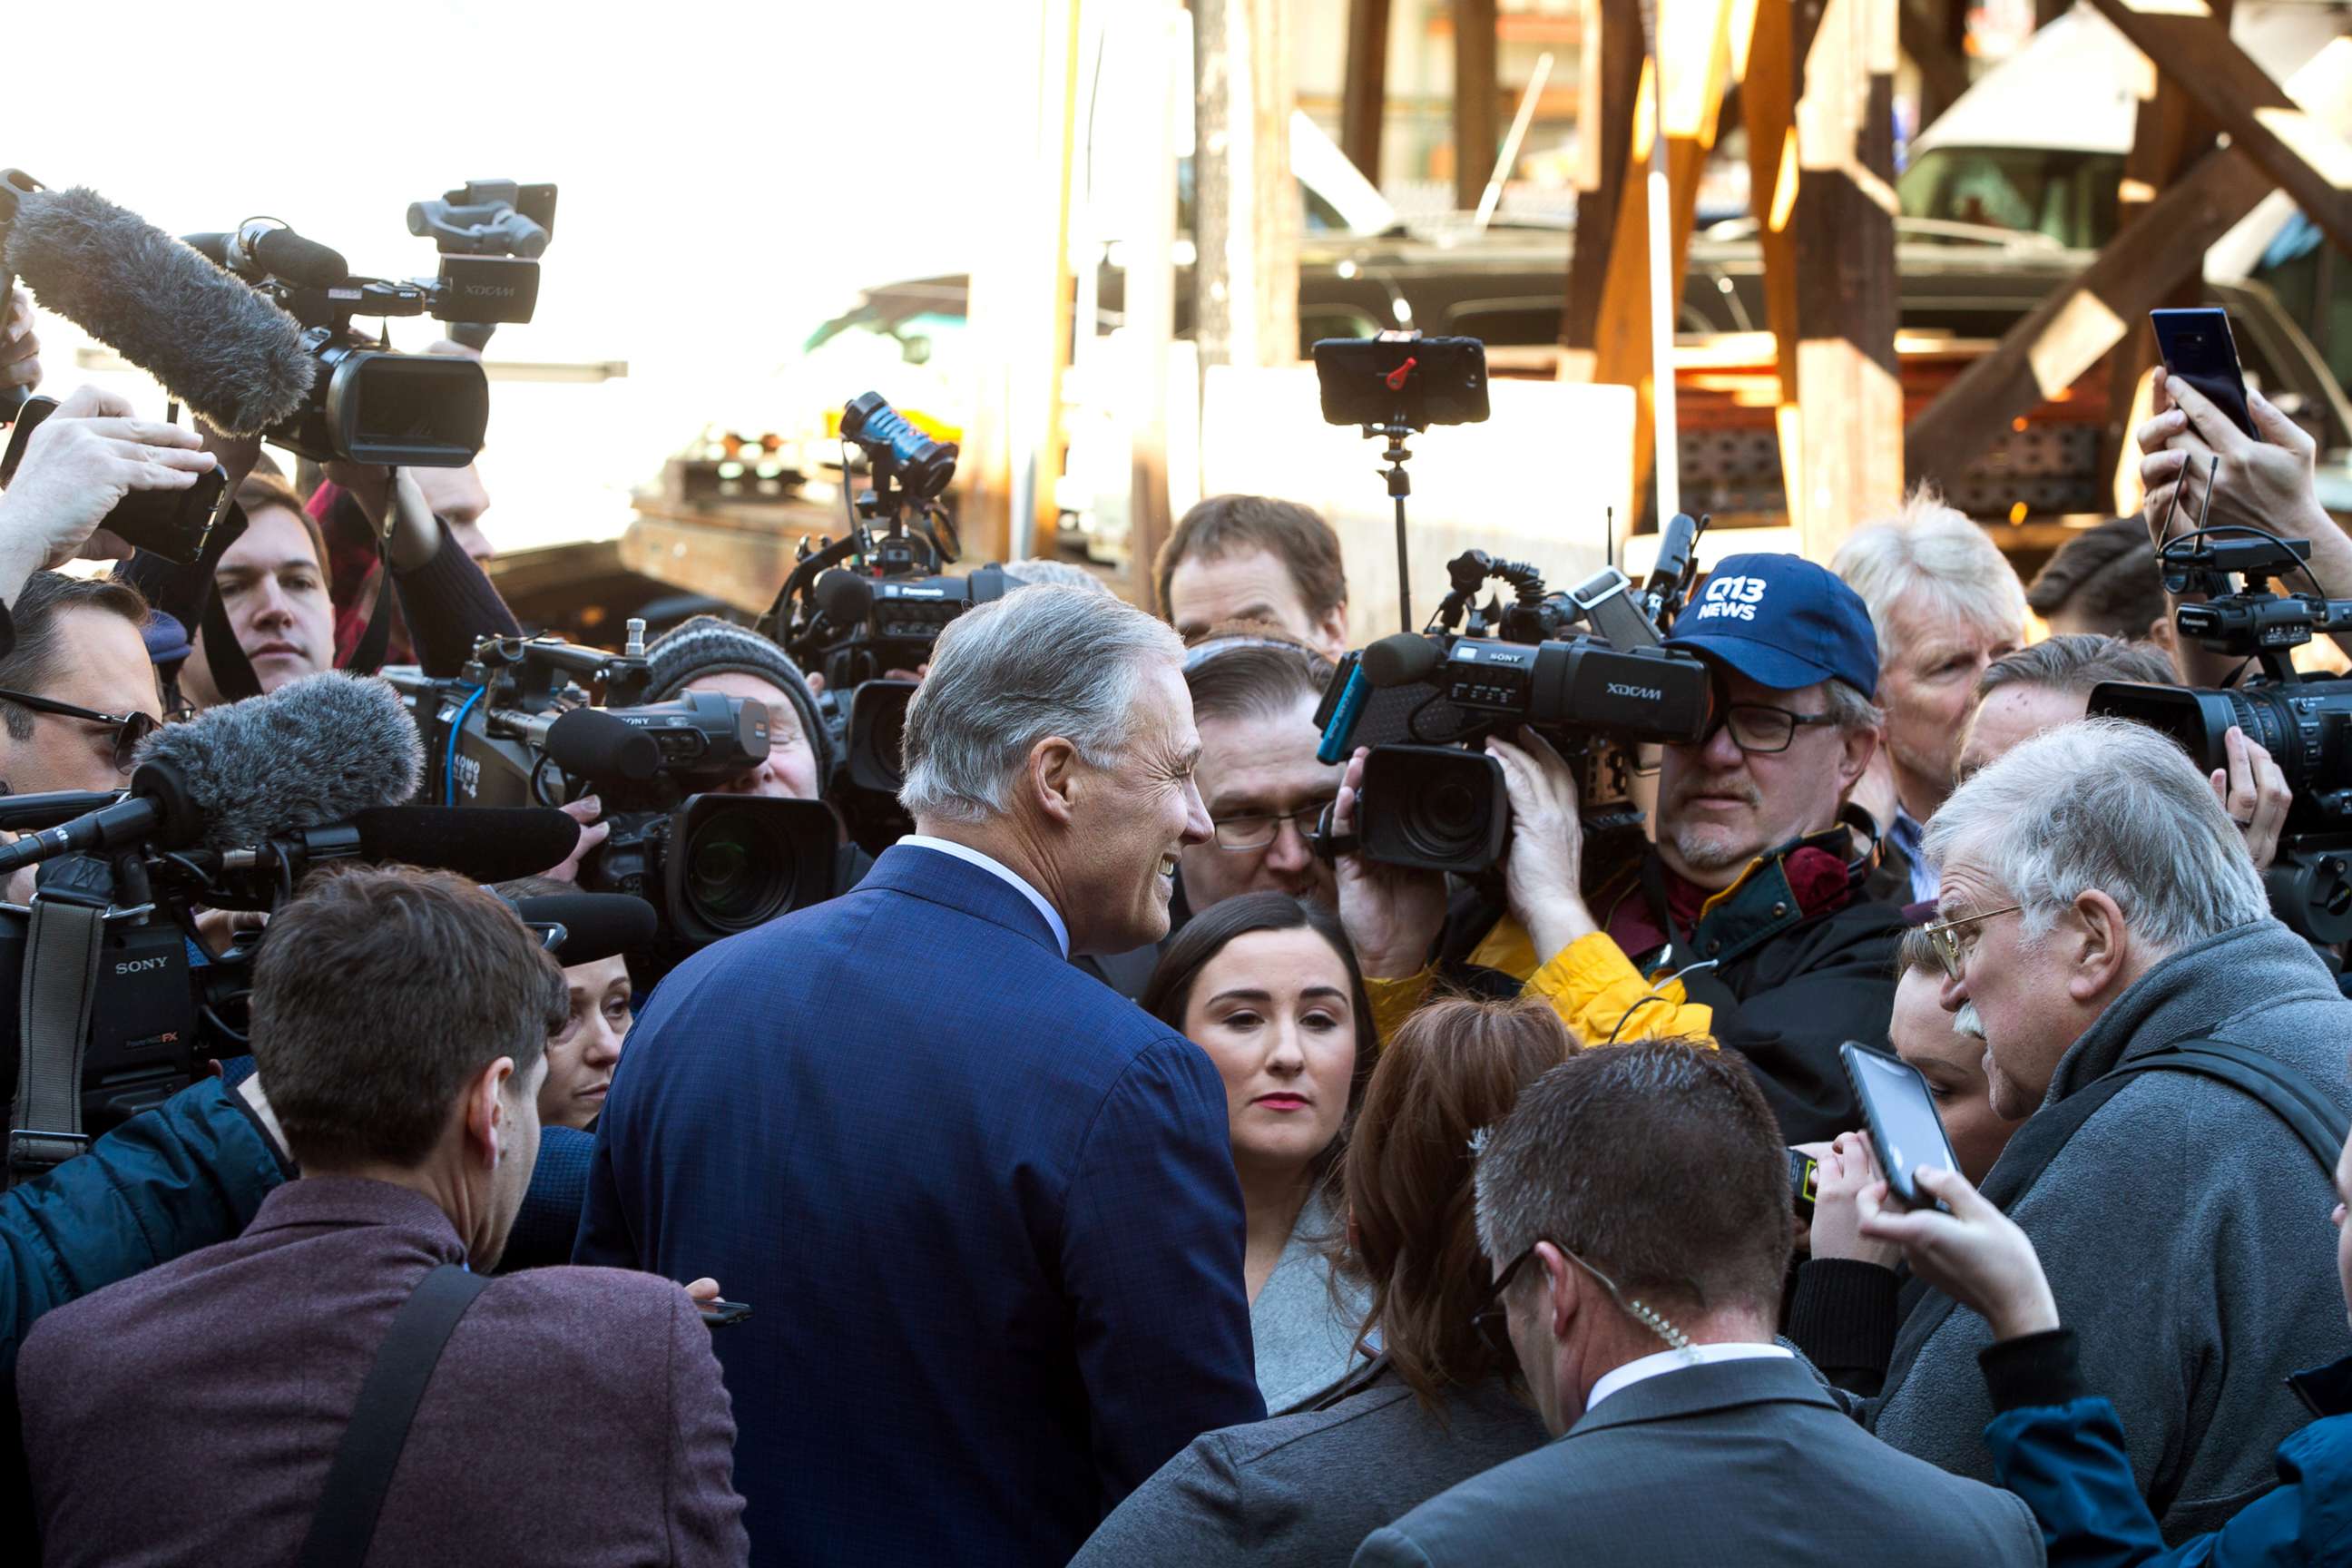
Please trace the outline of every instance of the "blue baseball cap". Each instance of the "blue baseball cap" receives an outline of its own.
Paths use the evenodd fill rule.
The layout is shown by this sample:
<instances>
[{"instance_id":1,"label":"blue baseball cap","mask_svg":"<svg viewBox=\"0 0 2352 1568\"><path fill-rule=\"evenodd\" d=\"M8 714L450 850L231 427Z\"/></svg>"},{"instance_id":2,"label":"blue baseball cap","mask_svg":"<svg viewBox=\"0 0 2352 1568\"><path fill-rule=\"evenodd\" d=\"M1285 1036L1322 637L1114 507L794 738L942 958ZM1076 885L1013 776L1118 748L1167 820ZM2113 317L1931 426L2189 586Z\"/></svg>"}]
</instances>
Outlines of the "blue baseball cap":
<instances>
[{"instance_id":1,"label":"blue baseball cap","mask_svg":"<svg viewBox=\"0 0 2352 1568\"><path fill-rule=\"evenodd\" d=\"M1800 556L1782 553L1749 553L1727 557L1710 568L1706 583L1675 623L1666 645L1706 654L1761 686L1779 690L1797 689L1833 677L1874 698L1879 670L1879 651L1866 605L1855 591L1827 569Z\"/></svg>"},{"instance_id":2,"label":"blue baseball cap","mask_svg":"<svg viewBox=\"0 0 2352 1568\"><path fill-rule=\"evenodd\" d=\"M183 625L175 616L160 610L151 610L141 628L142 637L152 663L163 665L184 660L192 653L191 641Z\"/></svg>"}]
</instances>

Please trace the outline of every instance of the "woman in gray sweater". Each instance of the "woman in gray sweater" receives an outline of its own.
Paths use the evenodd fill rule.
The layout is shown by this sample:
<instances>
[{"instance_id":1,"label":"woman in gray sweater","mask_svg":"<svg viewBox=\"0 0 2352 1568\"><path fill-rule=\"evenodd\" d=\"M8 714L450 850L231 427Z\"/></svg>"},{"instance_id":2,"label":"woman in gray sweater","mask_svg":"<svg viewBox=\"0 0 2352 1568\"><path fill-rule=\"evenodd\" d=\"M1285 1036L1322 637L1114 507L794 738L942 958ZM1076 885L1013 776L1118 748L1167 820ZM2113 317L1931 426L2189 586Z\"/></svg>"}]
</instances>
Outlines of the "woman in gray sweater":
<instances>
[{"instance_id":1,"label":"woman in gray sweater","mask_svg":"<svg viewBox=\"0 0 2352 1568\"><path fill-rule=\"evenodd\" d=\"M1378 1044L1353 953L1333 913L1282 892L1258 892L1222 900L1191 920L1161 957L1140 1005L1202 1047L1217 1066L1227 1089L1232 1149L1247 1220L1244 1268L1258 1381L1268 1413L1286 1414L1325 1394L1360 1361L1355 1343L1366 1304L1360 1286L1335 1278L1329 1260L1339 1240L1327 1192Z\"/></svg>"},{"instance_id":2,"label":"woman in gray sweater","mask_svg":"<svg viewBox=\"0 0 2352 1568\"><path fill-rule=\"evenodd\" d=\"M1510 1111L1521 1089L1577 1048L1562 1022L1539 998L1491 1003L1460 997L1423 1006L1397 1031L1372 1074L1341 1167L1349 1274L1369 1282L1368 1341L1377 1332L1381 1353L1309 1411L1202 1435L1127 1498L1081 1549L1071 1568L1214 1568L1218 1564L1344 1568L1365 1536L1442 1490L1542 1444L1546 1430L1522 1393L1515 1357L1478 1326L1492 1292L1473 1226L1473 1136Z\"/></svg>"}]
</instances>

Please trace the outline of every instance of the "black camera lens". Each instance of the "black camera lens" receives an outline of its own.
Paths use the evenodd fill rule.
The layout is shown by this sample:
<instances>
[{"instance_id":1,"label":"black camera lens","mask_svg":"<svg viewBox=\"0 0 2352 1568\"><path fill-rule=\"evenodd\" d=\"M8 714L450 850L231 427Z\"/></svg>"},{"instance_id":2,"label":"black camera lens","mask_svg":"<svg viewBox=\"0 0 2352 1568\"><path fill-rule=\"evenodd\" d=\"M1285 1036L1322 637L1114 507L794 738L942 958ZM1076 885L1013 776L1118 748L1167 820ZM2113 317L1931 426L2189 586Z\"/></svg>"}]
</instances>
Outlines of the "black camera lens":
<instances>
[{"instance_id":1,"label":"black camera lens","mask_svg":"<svg viewBox=\"0 0 2352 1568\"><path fill-rule=\"evenodd\" d=\"M1416 852L1433 859L1455 859L1469 854L1485 840L1492 802L1475 788L1472 781L1458 774L1444 775L1431 783L1417 797L1408 801L1399 826Z\"/></svg>"},{"instance_id":2,"label":"black camera lens","mask_svg":"<svg viewBox=\"0 0 2352 1568\"><path fill-rule=\"evenodd\" d=\"M1359 833L1366 855L1380 863L1471 875L1491 867L1501 856L1508 831L1508 805L1499 763L1484 753L1457 748L1390 745L1373 747L1366 760Z\"/></svg>"},{"instance_id":3,"label":"black camera lens","mask_svg":"<svg viewBox=\"0 0 2352 1568\"><path fill-rule=\"evenodd\" d=\"M796 871L793 858L755 810L717 810L694 826L682 849L685 865L685 888L691 910L698 919L722 932L747 930L794 906Z\"/></svg>"}]
</instances>

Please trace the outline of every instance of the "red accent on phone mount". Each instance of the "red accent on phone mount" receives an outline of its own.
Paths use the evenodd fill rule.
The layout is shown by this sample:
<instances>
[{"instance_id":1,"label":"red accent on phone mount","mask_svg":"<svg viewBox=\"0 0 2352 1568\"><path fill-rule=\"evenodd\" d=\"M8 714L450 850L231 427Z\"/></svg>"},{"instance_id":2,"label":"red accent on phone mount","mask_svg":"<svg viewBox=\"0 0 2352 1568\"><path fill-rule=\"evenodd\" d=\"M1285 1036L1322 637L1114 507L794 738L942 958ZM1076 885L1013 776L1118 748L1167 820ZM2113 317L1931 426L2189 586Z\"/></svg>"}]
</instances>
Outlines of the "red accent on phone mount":
<instances>
[{"instance_id":1,"label":"red accent on phone mount","mask_svg":"<svg viewBox=\"0 0 2352 1568\"><path fill-rule=\"evenodd\" d=\"M1392 392L1402 391L1417 363L1417 358L1409 356L1396 369L1387 374L1383 378L1388 389Z\"/></svg>"}]
</instances>

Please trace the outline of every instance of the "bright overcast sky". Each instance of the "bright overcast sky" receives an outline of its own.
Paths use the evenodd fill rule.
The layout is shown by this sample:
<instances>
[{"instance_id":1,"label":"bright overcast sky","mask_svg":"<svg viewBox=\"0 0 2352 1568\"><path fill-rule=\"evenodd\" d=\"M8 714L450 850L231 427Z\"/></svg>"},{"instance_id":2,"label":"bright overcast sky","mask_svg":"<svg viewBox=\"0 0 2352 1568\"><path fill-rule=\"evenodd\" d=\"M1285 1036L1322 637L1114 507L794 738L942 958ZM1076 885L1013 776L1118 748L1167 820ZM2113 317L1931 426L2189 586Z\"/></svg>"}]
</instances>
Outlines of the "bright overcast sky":
<instances>
[{"instance_id":1,"label":"bright overcast sky","mask_svg":"<svg viewBox=\"0 0 2352 1568\"><path fill-rule=\"evenodd\" d=\"M534 322L499 330L492 359L628 363L628 380L603 386L497 384L484 475L495 496L489 532L505 548L616 533L627 520L626 495L709 419L760 420L760 382L860 284L968 267L971 236L991 219L996 184L1026 105L1037 30L1023 0L898 0L882 6L696 0L662 5L421 0L394 7L317 5L279 11L210 11L133 0L103 7L9 5L3 166L20 167L51 185L88 184L173 233L226 229L266 213L340 250L362 275L429 275L436 253L404 228L406 205L479 176L557 183L561 202ZM47 389L59 395L89 376L72 363L78 331L45 317ZM415 320L394 325L395 346L418 347L438 332Z\"/></svg>"}]
</instances>

